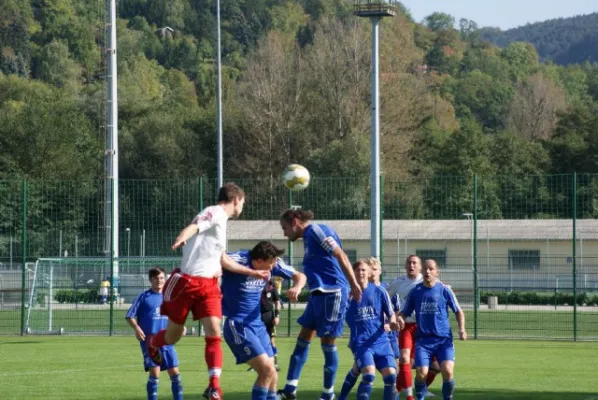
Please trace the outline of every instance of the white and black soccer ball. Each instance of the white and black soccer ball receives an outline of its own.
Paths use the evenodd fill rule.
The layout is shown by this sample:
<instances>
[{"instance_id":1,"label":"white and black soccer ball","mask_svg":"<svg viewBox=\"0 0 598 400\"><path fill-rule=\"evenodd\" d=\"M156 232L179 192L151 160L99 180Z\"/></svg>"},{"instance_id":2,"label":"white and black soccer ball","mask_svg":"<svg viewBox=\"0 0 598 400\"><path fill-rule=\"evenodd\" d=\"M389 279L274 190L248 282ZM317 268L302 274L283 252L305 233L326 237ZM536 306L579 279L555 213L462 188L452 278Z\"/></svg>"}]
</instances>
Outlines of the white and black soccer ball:
<instances>
[{"instance_id":1,"label":"white and black soccer ball","mask_svg":"<svg viewBox=\"0 0 598 400\"><path fill-rule=\"evenodd\" d=\"M310 180L310 174L308 170L303 166L298 164L289 164L285 169L282 175L282 180L284 185L289 189L293 191L298 191L305 190L309 186Z\"/></svg>"}]
</instances>

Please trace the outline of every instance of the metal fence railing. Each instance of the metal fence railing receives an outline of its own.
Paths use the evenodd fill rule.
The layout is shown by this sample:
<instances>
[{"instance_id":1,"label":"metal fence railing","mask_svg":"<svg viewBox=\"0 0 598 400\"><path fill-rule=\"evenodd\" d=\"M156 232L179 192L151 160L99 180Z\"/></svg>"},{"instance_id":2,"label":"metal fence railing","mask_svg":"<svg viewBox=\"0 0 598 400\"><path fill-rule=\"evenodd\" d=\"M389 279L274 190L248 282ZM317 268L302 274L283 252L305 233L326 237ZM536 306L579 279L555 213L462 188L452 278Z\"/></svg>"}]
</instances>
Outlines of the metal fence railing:
<instances>
[{"instance_id":1,"label":"metal fence railing","mask_svg":"<svg viewBox=\"0 0 598 400\"><path fill-rule=\"evenodd\" d=\"M598 340L598 174L573 174L544 176L436 177L425 179L381 179L382 193L381 255L384 267L383 281L390 281L402 272L403 259L411 253L439 261L442 279L453 287L466 313L468 330L473 338ZM148 266L158 264L170 271L178 261L169 246L178 232L201 208L215 202L216 180L200 178L194 180L152 181L119 181L119 298L102 305L92 293L111 270L106 262L103 181L83 182L27 181L19 180L0 181L0 335L57 331L70 334L109 334L129 332L123 316L131 298L148 284L145 276ZM282 211L292 205L313 210L317 219L336 228L344 247L351 259L370 256L370 190L367 178L314 178L305 192L290 192L276 180L235 180L246 192L246 204L240 220L229 222L229 249L247 248L260 240L271 240L288 249L291 264L301 265L302 244L287 245L276 220ZM278 334L294 334L298 329L294 319L301 310L294 308L285 314ZM52 289L49 294L50 270Z\"/></svg>"}]
</instances>

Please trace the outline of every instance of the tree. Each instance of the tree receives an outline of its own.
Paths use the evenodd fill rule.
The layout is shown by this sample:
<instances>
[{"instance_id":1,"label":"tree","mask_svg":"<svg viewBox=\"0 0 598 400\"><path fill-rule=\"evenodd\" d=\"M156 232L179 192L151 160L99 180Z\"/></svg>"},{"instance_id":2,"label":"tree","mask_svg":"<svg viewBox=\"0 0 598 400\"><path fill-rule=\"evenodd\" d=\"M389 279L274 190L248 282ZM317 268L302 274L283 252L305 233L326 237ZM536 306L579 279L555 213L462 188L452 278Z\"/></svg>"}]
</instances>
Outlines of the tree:
<instances>
[{"instance_id":1,"label":"tree","mask_svg":"<svg viewBox=\"0 0 598 400\"><path fill-rule=\"evenodd\" d=\"M67 45L58 41L54 40L42 48L39 55L36 59L35 77L58 87L69 86L76 86L80 84L81 68L74 60L70 59Z\"/></svg>"},{"instance_id":2,"label":"tree","mask_svg":"<svg viewBox=\"0 0 598 400\"><path fill-rule=\"evenodd\" d=\"M448 14L440 12L436 12L424 18L424 22L427 27L433 31L437 32L445 30L450 30L454 29L455 21L454 17Z\"/></svg>"}]
</instances>

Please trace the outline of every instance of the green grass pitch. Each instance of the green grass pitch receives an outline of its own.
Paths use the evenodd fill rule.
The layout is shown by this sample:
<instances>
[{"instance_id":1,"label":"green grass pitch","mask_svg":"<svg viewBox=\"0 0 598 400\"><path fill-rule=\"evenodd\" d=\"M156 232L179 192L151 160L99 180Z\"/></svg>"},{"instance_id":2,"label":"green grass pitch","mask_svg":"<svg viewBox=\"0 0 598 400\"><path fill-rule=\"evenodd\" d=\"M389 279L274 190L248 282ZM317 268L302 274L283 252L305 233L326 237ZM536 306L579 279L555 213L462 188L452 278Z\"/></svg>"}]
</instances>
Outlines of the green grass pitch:
<instances>
[{"instance_id":1,"label":"green grass pitch","mask_svg":"<svg viewBox=\"0 0 598 400\"><path fill-rule=\"evenodd\" d=\"M2 361L0 398L4 400L15 399L97 399L142 400L146 398L145 387L147 376L143 370L139 346L133 335L112 337L98 336L10 336L0 337L0 357ZM520 400L538 399L551 400L598 400L598 384L596 378L596 356L598 352L598 343L550 342L535 342L474 340L456 343L455 399ZM186 399L200 399L207 382L207 373L203 358L204 338L186 336L177 346ZM246 371L247 365L235 365L233 357L225 344L225 361L222 382L227 400L248 400L255 373ZM323 353L315 341L300 381L299 398L303 400L317 398L322 382ZM279 387L284 383L288 358L294 346L295 338L278 338L281 372ZM344 339L340 339L339 347L341 361L337 379L337 393L352 360ZM171 399L169 379L163 374L158 398ZM382 381L378 375L372 398L382 399ZM432 384L431 391L440 394L441 378Z\"/></svg>"}]
</instances>

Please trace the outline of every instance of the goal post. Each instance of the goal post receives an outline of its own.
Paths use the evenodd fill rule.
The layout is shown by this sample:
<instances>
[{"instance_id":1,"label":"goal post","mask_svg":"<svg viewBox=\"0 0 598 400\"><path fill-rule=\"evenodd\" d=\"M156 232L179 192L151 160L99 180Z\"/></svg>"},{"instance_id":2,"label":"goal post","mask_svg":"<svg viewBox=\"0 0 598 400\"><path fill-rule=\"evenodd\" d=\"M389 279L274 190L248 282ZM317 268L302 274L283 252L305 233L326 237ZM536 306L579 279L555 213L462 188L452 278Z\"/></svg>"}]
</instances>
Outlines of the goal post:
<instances>
[{"instance_id":1,"label":"goal post","mask_svg":"<svg viewBox=\"0 0 598 400\"><path fill-rule=\"evenodd\" d=\"M168 274L180 265L180 257L155 258L151 257L133 258L122 258L118 260L120 269L118 285L113 291L110 285L110 277L106 276L106 258L66 258L41 258L36 261L33 270L26 308L25 333L33 335L85 334L100 335L109 334L112 321L114 333L119 334L129 333L130 329L125 320L126 312L137 295L150 287L148 272L152 267L162 267ZM113 313L109 312L112 304Z\"/></svg>"}]
</instances>

